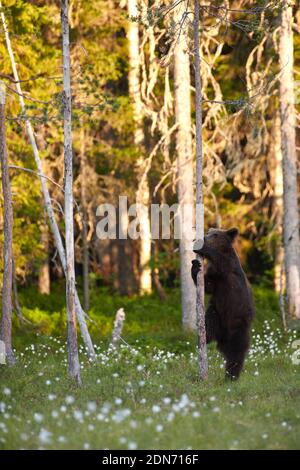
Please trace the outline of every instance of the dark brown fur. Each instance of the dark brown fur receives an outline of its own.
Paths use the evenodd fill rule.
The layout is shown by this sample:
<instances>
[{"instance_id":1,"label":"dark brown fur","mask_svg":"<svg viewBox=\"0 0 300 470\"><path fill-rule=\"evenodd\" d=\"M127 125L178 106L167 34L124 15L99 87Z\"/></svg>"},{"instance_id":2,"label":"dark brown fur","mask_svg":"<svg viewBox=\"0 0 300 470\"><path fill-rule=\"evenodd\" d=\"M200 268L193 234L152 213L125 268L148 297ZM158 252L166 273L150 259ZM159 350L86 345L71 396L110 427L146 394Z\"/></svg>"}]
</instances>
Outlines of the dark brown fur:
<instances>
[{"instance_id":1,"label":"dark brown fur","mask_svg":"<svg viewBox=\"0 0 300 470\"><path fill-rule=\"evenodd\" d=\"M205 276L205 292L211 295L206 314L206 328L207 342L216 341L218 349L224 356L226 360L226 376L232 379L238 378L243 368L244 360L250 345L250 327L254 312L250 287L235 250L232 244L238 233L236 228L228 230L210 229L204 239L204 244L201 250L195 251L208 260ZM200 265L198 260L193 260L192 271L192 277L196 285L197 274Z\"/></svg>"}]
</instances>

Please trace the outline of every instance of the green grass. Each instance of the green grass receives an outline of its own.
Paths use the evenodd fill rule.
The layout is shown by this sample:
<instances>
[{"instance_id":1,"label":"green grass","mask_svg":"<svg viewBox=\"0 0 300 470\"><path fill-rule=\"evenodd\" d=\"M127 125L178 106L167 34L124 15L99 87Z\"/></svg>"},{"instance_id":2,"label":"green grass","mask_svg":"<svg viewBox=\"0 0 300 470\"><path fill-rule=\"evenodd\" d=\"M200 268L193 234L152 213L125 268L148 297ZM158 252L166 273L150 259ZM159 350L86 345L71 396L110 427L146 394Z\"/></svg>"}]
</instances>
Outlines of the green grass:
<instances>
[{"instance_id":1,"label":"green grass","mask_svg":"<svg viewBox=\"0 0 300 470\"><path fill-rule=\"evenodd\" d=\"M84 449L126 449L131 448L152 449L298 449L300 440L300 366L292 363L292 342L299 334L295 332L285 335L281 333L277 299L273 293L262 289L255 289L255 301L257 312L254 327L252 346L243 374L238 382L224 382L223 360L213 346L209 346L209 378L205 383L198 380L194 337L181 332L179 296L178 291L170 292L166 304L162 304L155 296L141 298L123 299L103 291L93 293L91 315L96 322L92 329L98 355L97 364L90 364L81 348L81 356L83 387L77 389L67 376L65 341L59 328L63 326L63 299L57 291L52 298L38 297L34 292L23 291L22 298L25 314L37 324L21 329L15 326L14 342L18 356L18 363L13 369L0 365L0 449ZM118 351L108 354L107 345L115 310L123 305L127 315L123 336L128 345L122 344ZM100 336L103 330L108 337ZM30 304L38 307L32 311Z\"/></svg>"}]
</instances>

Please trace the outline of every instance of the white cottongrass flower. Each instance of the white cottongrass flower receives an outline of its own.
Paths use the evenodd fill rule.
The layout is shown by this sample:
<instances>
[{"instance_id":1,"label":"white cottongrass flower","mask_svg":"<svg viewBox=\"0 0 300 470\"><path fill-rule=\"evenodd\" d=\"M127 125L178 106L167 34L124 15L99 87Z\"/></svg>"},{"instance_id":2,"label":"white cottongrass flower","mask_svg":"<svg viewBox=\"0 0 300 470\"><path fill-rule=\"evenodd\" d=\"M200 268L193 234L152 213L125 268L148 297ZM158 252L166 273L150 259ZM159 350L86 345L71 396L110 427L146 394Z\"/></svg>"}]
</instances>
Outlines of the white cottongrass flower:
<instances>
[{"instance_id":1,"label":"white cottongrass flower","mask_svg":"<svg viewBox=\"0 0 300 470\"><path fill-rule=\"evenodd\" d=\"M128 448L129 450L133 450L137 449L137 443L133 441L132 441L128 443Z\"/></svg>"},{"instance_id":2,"label":"white cottongrass flower","mask_svg":"<svg viewBox=\"0 0 300 470\"><path fill-rule=\"evenodd\" d=\"M88 443L84 443L83 448L86 450L90 449L90 444Z\"/></svg>"},{"instance_id":3,"label":"white cottongrass flower","mask_svg":"<svg viewBox=\"0 0 300 470\"><path fill-rule=\"evenodd\" d=\"M127 440L126 438L122 436L122 437L119 438L119 442L120 444L124 444L128 441Z\"/></svg>"},{"instance_id":4,"label":"white cottongrass flower","mask_svg":"<svg viewBox=\"0 0 300 470\"><path fill-rule=\"evenodd\" d=\"M117 405L121 405L123 401L121 398L115 398L115 404Z\"/></svg>"},{"instance_id":5,"label":"white cottongrass flower","mask_svg":"<svg viewBox=\"0 0 300 470\"><path fill-rule=\"evenodd\" d=\"M267 433L263 433L261 437L264 439L267 439L268 438L268 434Z\"/></svg>"},{"instance_id":6,"label":"white cottongrass flower","mask_svg":"<svg viewBox=\"0 0 300 470\"><path fill-rule=\"evenodd\" d=\"M163 425L159 424L157 425L156 426L156 431L158 432L162 432L164 428L163 429Z\"/></svg>"},{"instance_id":7,"label":"white cottongrass flower","mask_svg":"<svg viewBox=\"0 0 300 470\"><path fill-rule=\"evenodd\" d=\"M162 399L163 403L167 405L171 403L171 398L167 397L166 397Z\"/></svg>"},{"instance_id":8,"label":"white cottongrass flower","mask_svg":"<svg viewBox=\"0 0 300 470\"><path fill-rule=\"evenodd\" d=\"M87 403L87 409L91 412L95 412L97 408L97 406L95 402L91 401Z\"/></svg>"},{"instance_id":9,"label":"white cottongrass flower","mask_svg":"<svg viewBox=\"0 0 300 470\"><path fill-rule=\"evenodd\" d=\"M145 423L148 425L152 424L153 420L151 417L147 417L145 420Z\"/></svg>"},{"instance_id":10,"label":"white cottongrass flower","mask_svg":"<svg viewBox=\"0 0 300 470\"><path fill-rule=\"evenodd\" d=\"M130 422L130 426L132 429L136 429L138 426L138 424L136 420L131 420Z\"/></svg>"},{"instance_id":11,"label":"white cottongrass flower","mask_svg":"<svg viewBox=\"0 0 300 470\"><path fill-rule=\"evenodd\" d=\"M80 422L84 421L83 420L83 413L79 410L74 410L73 415L76 420Z\"/></svg>"},{"instance_id":12,"label":"white cottongrass flower","mask_svg":"<svg viewBox=\"0 0 300 470\"><path fill-rule=\"evenodd\" d=\"M65 400L66 404L70 405L74 403L75 402L75 398L73 396L69 395L65 397Z\"/></svg>"},{"instance_id":13,"label":"white cottongrass flower","mask_svg":"<svg viewBox=\"0 0 300 470\"><path fill-rule=\"evenodd\" d=\"M139 381L139 384L142 388L145 384L145 381L144 380L140 380L142 381Z\"/></svg>"},{"instance_id":14,"label":"white cottongrass flower","mask_svg":"<svg viewBox=\"0 0 300 470\"><path fill-rule=\"evenodd\" d=\"M51 401L52 401L56 399L56 395L55 394L51 394L51 392L48 396L48 400Z\"/></svg>"},{"instance_id":15,"label":"white cottongrass flower","mask_svg":"<svg viewBox=\"0 0 300 470\"><path fill-rule=\"evenodd\" d=\"M147 400L144 398L143 397L140 401L141 404L145 404Z\"/></svg>"},{"instance_id":16,"label":"white cottongrass flower","mask_svg":"<svg viewBox=\"0 0 300 470\"><path fill-rule=\"evenodd\" d=\"M126 408L127 409L121 409L116 411L112 416L112 420L117 423L119 423L121 422L129 416L130 416L131 412L131 410Z\"/></svg>"},{"instance_id":17,"label":"white cottongrass flower","mask_svg":"<svg viewBox=\"0 0 300 470\"><path fill-rule=\"evenodd\" d=\"M51 443L51 439L52 433L43 428L41 428L40 432L38 437L39 437L40 442L44 444L48 444Z\"/></svg>"},{"instance_id":18,"label":"white cottongrass flower","mask_svg":"<svg viewBox=\"0 0 300 470\"><path fill-rule=\"evenodd\" d=\"M161 411L161 407L158 405L153 405L152 408L152 412L155 413L159 413Z\"/></svg>"},{"instance_id":19,"label":"white cottongrass flower","mask_svg":"<svg viewBox=\"0 0 300 470\"><path fill-rule=\"evenodd\" d=\"M57 410L52 410L51 413L52 418L54 418L54 419L58 418L59 414Z\"/></svg>"},{"instance_id":20,"label":"white cottongrass flower","mask_svg":"<svg viewBox=\"0 0 300 470\"><path fill-rule=\"evenodd\" d=\"M62 405L60 408L60 411L63 413L65 413L67 410L66 406Z\"/></svg>"},{"instance_id":21,"label":"white cottongrass flower","mask_svg":"<svg viewBox=\"0 0 300 470\"><path fill-rule=\"evenodd\" d=\"M46 380L45 383L47 386L51 385L51 381L50 380Z\"/></svg>"},{"instance_id":22,"label":"white cottongrass flower","mask_svg":"<svg viewBox=\"0 0 300 470\"><path fill-rule=\"evenodd\" d=\"M33 415L35 421L38 423L41 423L43 420L43 415L39 413L34 413L34 417Z\"/></svg>"},{"instance_id":23,"label":"white cottongrass flower","mask_svg":"<svg viewBox=\"0 0 300 470\"><path fill-rule=\"evenodd\" d=\"M216 401L216 397L215 396L211 396L210 398L209 396L209 400L212 402Z\"/></svg>"},{"instance_id":24,"label":"white cottongrass flower","mask_svg":"<svg viewBox=\"0 0 300 470\"><path fill-rule=\"evenodd\" d=\"M7 396L10 396L11 394L11 390L7 387L6 386L3 390L3 394Z\"/></svg>"},{"instance_id":25,"label":"white cottongrass flower","mask_svg":"<svg viewBox=\"0 0 300 470\"><path fill-rule=\"evenodd\" d=\"M193 417L196 418L200 417L200 412L196 411L195 410L192 414Z\"/></svg>"},{"instance_id":26,"label":"white cottongrass flower","mask_svg":"<svg viewBox=\"0 0 300 470\"><path fill-rule=\"evenodd\" d=\"M66 437L62 435L58 437L58 442L62 443L66 442Z\"/></svg>"},{"instance_id":27,"label":"white cottongrass flower","mask_svg":"<svg viewBox=\"0 0 300 470\"><path fill-rule=\"evenodd\" d=\"M214 407L212 411L216 413L220 412L220 408L216 406L217 407Z\"/></svg>"}]
</instances>

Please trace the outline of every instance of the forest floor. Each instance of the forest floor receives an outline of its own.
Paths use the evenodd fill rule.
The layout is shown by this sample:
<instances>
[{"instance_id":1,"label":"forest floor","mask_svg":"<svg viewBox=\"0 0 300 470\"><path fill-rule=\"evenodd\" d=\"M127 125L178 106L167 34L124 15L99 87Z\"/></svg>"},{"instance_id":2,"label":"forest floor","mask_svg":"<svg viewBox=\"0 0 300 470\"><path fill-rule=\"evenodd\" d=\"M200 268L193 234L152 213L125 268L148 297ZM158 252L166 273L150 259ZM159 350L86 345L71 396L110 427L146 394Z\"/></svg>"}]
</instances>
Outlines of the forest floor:
<instances>
[{"instance_id":1,"label":"forest floor","mask_svg":"<svg viewBox=\"0 0 300 470\"><path fill-rule=\"evenodd\" d=\"M236 382L225 382L223 361L213 345L209 347L209 379L205 382L200 382L197 375L197 363L194 337L181 332L179 295L177 291L171 291L165 304L161 303L155 296L125 299L108 293L103 289L93 293L91 315L95 322L91 328L97 352L97 363L89 363L81 345L82 388L76 388L67 376L66 351L64 333L63 290L50 296L41 296L29 290L20 293L25 316L35 322L34 326L19 327L15 324L14 339L18 360L16 367L0 366L0 449L300 449L300 367L291 358L297 359L293 343L300 332L282 333L277 299L271 291L256 288L255 293L256 317L253 327L252 346L241 379ZM127 315L123 335L124 341L117 352L108 353L107 346L116 309L123 306Z\"/></svg>"}]
</instances>

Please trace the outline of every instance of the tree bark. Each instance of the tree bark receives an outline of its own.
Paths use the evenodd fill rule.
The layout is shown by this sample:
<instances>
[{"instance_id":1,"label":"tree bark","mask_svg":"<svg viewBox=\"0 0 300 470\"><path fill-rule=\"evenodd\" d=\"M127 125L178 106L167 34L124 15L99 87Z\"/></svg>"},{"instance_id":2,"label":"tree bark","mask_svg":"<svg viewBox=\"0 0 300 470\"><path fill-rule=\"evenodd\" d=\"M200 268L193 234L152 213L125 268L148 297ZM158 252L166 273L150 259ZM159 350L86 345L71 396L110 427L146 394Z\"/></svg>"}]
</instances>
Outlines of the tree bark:
<instances>
[{"instance_id":1,"label":"tree bark","mask_svg":"<svg viewBox=\"0 0 300 470\"><path fill-rule=\"evenodd\" d=\"M9 178L8 160L6 148L5 113L5 86L3 82L0 82L0 155L1 161L2 183L4 219L4 236L3 257L4 261L3 274L2 301L2 311L0 339L4 342L6 359L9 365L14 365L16 361L12 347L12 298L13 262L12 246L13 236L13 220L12 197Z\"/></svg>"},{"instance_id":2,"label":"tree bark","mask_svg":"<svg viewBox=\"0 0 300 470\"><path fill-rule=\"evenodd\" d=\"M275 229L278 240L276 240L274 266L274 285L275 291L279 294L281 294L285 283L283 278L282 280L282 267L284 263L284 253L282 240L283 214L283 185L282 162L281 140L280 117L279 110L276 114L273 126L272 140L273 144L272 160L271 163L274 195L273 204L273 211L274 215Z\"/></svg>"},{"instance_id":3,"label":"tree bark","mask_svg":"<svg viewBox=\"0 0 300 470\"><path fill-rule=\"evenodd\" d=\"M90 307L89 284L89 249L87 237L87 227L88 223L87 204L87 186L88 182L87 167L87 160L85 146L85 135L83 126L82 122L80 133L80 157L81 179L80 183L81 185L81 195L82 217L83 218L82 225L82 253L83 275L83 304L86 311L88 311Z\"/></svg>"},{"instance_id":4,"label":"tree bark","mask_svg":"<svg viewBox=\"0 0 300 470\"><path fill-rule=\"evenodd\" d=\"M196 132L196 239L200 241L204 239L204 221L203 198L202 167L203 160L202 145L202 97L200 69L199 34L199 18L200 14L199 7L199 0L195 0L194 15L194 56L195 78L195 86ZM199 373L201 380L207 379L208 371L206 340L204 292L204 268L203 258L197 254L201 267L197 277L196 298L197 324L198 330L198 345Z\"/></svg>"},{"instance_id":5,"label":"tree bark","mask_svg":"<svg viewBox=\"0 0 300 470\"><path fill-rule=\"evenodd\" d=\"M49 256L49 237L48 226L44 223L41 228L41 243L43 247L46 257L43 261L39 269L38 285L39 293L49 295L50 293L50 279Z\"/></svg>"},{"instance_id":6,"label":"tree bark","mask_svg":"<svg viewBox=\"0 0 300 470\"><path fill-rule=\"evenodd\" d=\"M191 262L194 257L192 249L192 240L185 235L190 235L195 225L194 202L194 181L191 108L190 83L190 65L188 35L187 26L184 26L176 43L174 54L174 84L175 106L175 116L178 127L176 135L177 169L177 184L178 200L181 210L181 215L184 210L184 223L190 227L188 234L182 232L180 242L180 279L182 311L182 322L185 329L196 330L196 316L195 291L190 272L191 266ZM185 12L185 3L183 2L176 8L174 19L178 24ZM184 209L190 207L190 213Z\"/></svg>"},{"instance_id":7,"label":"tree bark","mask_svg":"<svg viewBox=\"0 0 300 470\"><path fill-rule=\"evenodd\" d=\"M300 319L300 258L299 223L297 184L296 136L296 119L294 95L293 58L293 35L292 26L293 20L292 7L288 1L284 0L282 5L279 55L281 72L280 73L280 103L281 125L281 140L283 164L283 176L284 224L283 228L285 257L286 283L286 288L288 304L288 313L290 318L295 318Z\"/></svg>"},{"instance_id":8,"label":"tree bark","mask_svg":"<svg viewBox=\"0 0 300 470\"><path fill-rule=\"evenodd\" d=\"M73 208L73 165L72 148L71 93L70 58L69 32L68 11L68 0L61 0L61 7L62 41L63 57L63 95L64 133L64 198L66 254L66 294L67 316L67 333L68 351L69 373L72 378L79 384L81 384L76 325L75 283L74 237Z\"/></svg>"},{"instance_id":9,"label":"tree bark","mask_svg":"<svg viewBox=\"0 0 300 470\"><path fill-rule=\"evenodd\" d=\"M137 160L136 169L138 184L138 188L136 193L137 213L139 219L142 236L140 242L140 293L150 293L152 288L151 283L151 271L149 264L151 257L151 236L149 210L150 200L150 192L147 177L144 177L145 167L145 161L142 154ZM140 90L140 68L139 45L139 27L137 22L129 21L127 33L127 37L129 45L129 71L128 75L129 89L129 94L132 100L133 106L133 116L135 125L134 142L137 148L143 153L144 140L143 121L143 111ZM128 13L130 18L138 16L137 4L137 0L127 0Z\"/></svg>"},{"instance_id":10,"label":"tree bark","mask_svg":"<svg viewBox=\"0 0 300 470\"><path fill-rule=\"evenodd\" d=\"M45 207L49 220L55 243L63 269L65 276L66 274L66 262L65 251L52 205L49 190L45 178L40 177L41 184ZM11 62L13 74L16 84L16 89L18 93L20 105L23 113L26 117L26 108L23 96L15 61L6 24L4 13L1 11L1 16L7 47ZM88 353L91 359L95 359L95 351L87 327L85 319L85 313L82 308L80 302L77 292L75 294L77 316L80 327L83 340ZM42 175L44 174L38 148L31 123L29 119L25 119L25 123L26 129L33 151L34 158L38 173ZM2 8L1 0L0 2L0 8Z\"/></svg>"},{"instance_id":11,"label":"tree bark","mask_svg":"<svg viewBox=\"0 0 300 470\"><path fill-rule=\"evenodd\" d=\"M15 263L13 258L12 260L12 284L13 300L13 304L15 312L21 324L25 324L25 319L23 315L22 310L19 303L18 292L16 275L15 268ZM30 322L27 319L26 322Z\"/></svg>"}]
</instances>

